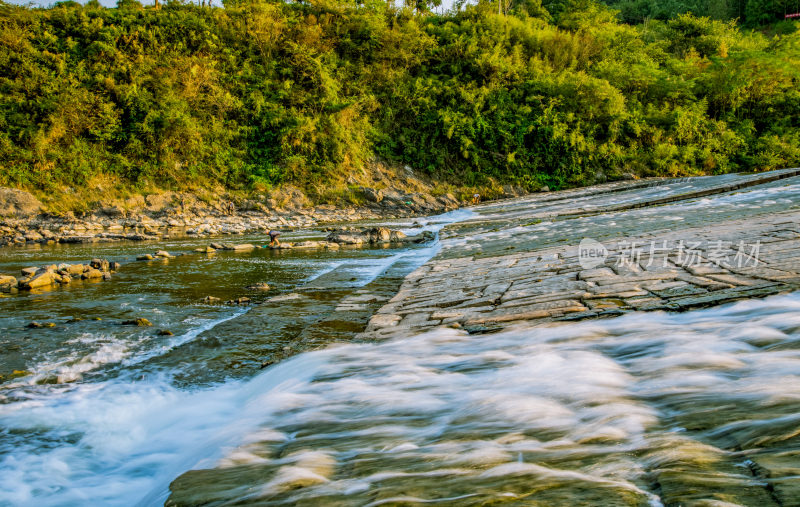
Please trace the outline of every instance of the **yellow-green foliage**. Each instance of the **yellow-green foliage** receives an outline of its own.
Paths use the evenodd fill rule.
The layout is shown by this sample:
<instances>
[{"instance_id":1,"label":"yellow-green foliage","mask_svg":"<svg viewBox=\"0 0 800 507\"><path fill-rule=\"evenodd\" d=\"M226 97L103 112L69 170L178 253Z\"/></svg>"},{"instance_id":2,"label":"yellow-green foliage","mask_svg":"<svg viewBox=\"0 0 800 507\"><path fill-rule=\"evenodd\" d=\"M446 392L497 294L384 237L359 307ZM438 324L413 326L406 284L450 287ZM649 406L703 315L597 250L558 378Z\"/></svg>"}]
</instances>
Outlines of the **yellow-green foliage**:
<instances>
[{"instance_id":1,"label":"yellow-green foliage","mask_svg":"<svg viewBox=\"0 0 800 507\"><path fill-rule=\"evenodd\" d=\"M611 178L633 171L643 175L676 175L764 169L797 164L800 160L800 37L797 33L770 38L742 32L731 23L686 15L636 26L618 23L615 12L590 0L574 0L545 10L538 1L513 2L504 16L488 1L443 16L391 7L385 1L300 3L245 1L213 9L175 2L149 8L129 0L112 9L66 1L44 10L0 4L0 184L47 190L90 186L97 180L123 189L225 187L229 189L267 188L289 182L329 200L358 200L357 192L320 191L330 182L340 182L374 157L411 165L440 180L464 187L514 183L534 189L544 184L554 188L591 182L599 171Z\"/></svg>"}]
</instances>

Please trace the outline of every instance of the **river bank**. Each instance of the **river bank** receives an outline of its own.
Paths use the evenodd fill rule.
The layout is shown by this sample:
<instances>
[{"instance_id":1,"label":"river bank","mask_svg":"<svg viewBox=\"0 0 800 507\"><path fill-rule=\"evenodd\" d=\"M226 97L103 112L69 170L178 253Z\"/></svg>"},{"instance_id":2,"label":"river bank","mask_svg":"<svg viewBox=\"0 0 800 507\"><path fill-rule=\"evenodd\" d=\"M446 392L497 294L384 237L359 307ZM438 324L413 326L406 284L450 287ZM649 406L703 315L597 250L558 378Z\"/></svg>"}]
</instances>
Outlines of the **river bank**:
<instances>
[{"instance_id":1,"label":"river bank","mask_svg":"<svg viewBox=\"0 0 800 507\"><path fill-rule=\"evenodd\" d=\"M105 207L86 214L65 213L58 215L38 213L39 207L30 195L6 189L8 193L12 193L14 202L27 202L26 207L8 203L13 199L7 197L5 207L12 216L0 220L0 246L34 244L66 244L123 241L153 241L170 237L190 236L205 237L266 232L272 229L293 229L317 227L321 225L370 220L382 220L442 213L455 209L464 204L449 193L436 197L423 193L380 192L370 189L373 201L362 206L340 207L330 205L306 206L304 202L287 203L285 207L269 207L264 203L247 199L237 202L223 200L207 203L192 195L166 194L148 198L142 207L127 209L120 206Z\"/></svg>"}]
</instances>

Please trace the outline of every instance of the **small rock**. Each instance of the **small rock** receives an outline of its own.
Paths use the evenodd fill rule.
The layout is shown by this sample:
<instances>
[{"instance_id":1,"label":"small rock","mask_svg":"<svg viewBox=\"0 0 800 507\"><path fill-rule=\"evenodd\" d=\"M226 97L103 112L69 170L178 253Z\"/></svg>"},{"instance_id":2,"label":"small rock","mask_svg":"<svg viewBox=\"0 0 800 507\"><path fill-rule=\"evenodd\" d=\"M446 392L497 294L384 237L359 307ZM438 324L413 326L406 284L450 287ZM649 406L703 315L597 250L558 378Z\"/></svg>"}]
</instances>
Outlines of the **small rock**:
<instances>
[{"instance_id":1,"label":"small rock","mask_svg":"<svg viewBox=\"0 0 800 507\"><path fill-rule=\"evenodd\" d=\"M7 275L0 275L0 290L6 290L12 287L17 286L18 281L15 277Z\"/></svg>"},{"instance_id":2,"label":"small rock","mask_svg":"<svg viewBox=\"0 0 800 507\"><path fill-rule=\"evenodd\" d=\"M144 318L135 318L137 319L127 320L122 322L121 325L128 325L142 327L148 327L153 325L148 319Z\"/></svg>"},{"instance_id":3,"label":"small rock","mask_svg":"<svg viewBox=\"0 0 800 507\"><path fill-rule=\"evenodd\" d=\"M364 197L367 201L375 203L379 203L383 200L384 196L383 191L367 187L360 187L360 190Z\"/></svg>"},{"instance_id":4,"label":"small rock","mask_svg":"<svg viewBox=\"0 0 800 507\"><path fill-rule=\"evenodd\" d=\"M165 329L162 329L157 331L157 335L160 336L172 336L175 334L174 333L170 331Z\"/></svg>"},{"instance_id":5,"label":"small rock","mask_svg":"<svg viewBox=\"0 0 800 507\"><path fill-rule=\"evenodd\" d=\"M23 276L32 276L36 274L39 268L35 267L30 267L26 268L22 268L21 272Z\"/></svg>"},{"instance_id":6,"label":"small rock","mask_svg":"<svg viewBox=\"0 0 800 507\"><path fill-rule=\"evenodd\" d=\"M80 275L85 271L86 271L87 266L86 266L82 264L74 264L76 265L71 265L66 268L66 271L68 275L73 275L71 276Z\"/></svg>"},{"instance_id":7,"label":"small rock","mask_svg":"<svg viewBox=\"0 0 800 507\"><path fill-rule=\"evenodd\" d=\"M113 271L119 271L121 268L122 264L119 262L111 262L109 266L110 270Z\"/></svg>"},{"instance_id":8,"label":"small rock","mask_svg":"<svg viewBox=\"0 0 800 507\"><path fill-rule=\"evenodd\" d=\"M249 290L255 290L266 291L270 290L270 286L266 283L256 283L258 284L251 285L247 287L245 287Z\"/></svg>"},{"instance_id":9,"label":"small rock","mask_svg":"<svg viewBox=\"0 0 800 507\"><path fill-rule=\"evenodd\" d=\"M414 243L426 243L434 240L436 236L433 232L429 231L423 231L423 233L413 238Z\"/></svg>"},{"instance_id":10,"label":"small rock","mask_svg":"<svg viewBox=\"0 0 800 507\"><path fill-rule=\"evenodd\" d=\"M401 242L406 241L407 237L407 235L401 231L392 231L390 232L390 236L389 238L390 242ZM427 232L429 231L424 231Z\"/></svg>"},{"instance_id":11,"label":"small rock","mask_svg":"<svg viewBox=\"0 0 800 507\"><path fill-rule=\"evenodd\" d=\"M206 303L217 303L221 301L221 299L216 297L210 296L211 295L204 297L202 301Z\"/></svg>"},{"instance_id":12,"label":"small rock","mask_svg":"<svg viewBox=\"0 0 800 507\"><path fill-rule=\"evenodd\" d=\"M164 258L172 258L173 256L171 254L164 250L158 250L154 255L155 257Z\"/></svg>"},{"instance_id":13,"label":"small rock","mask_svg":"<svg viewBox=\"0 0 800 507\"><path fill-rule=\"evenodd\" d=\"M91 279L100 279L104 277L104 273L96 269L92 268L91 267L88 271L84 272L81 276L82 279L90 280Z\"/></svg>"},{"instance_id":14,"label":"small rock","mask_svg":"<svg viewBox=\"0 0 800 507\"><path fill-rule=\"evenodd\" d=\"M360 245L364 243L365 238L359 235L350 234L334 232L327 236L327 241L332 242L339 244L354 245Z\"/></svg>"},{"instance_id":15,"label":"small rock","mask_svg":"<svg viewBox=\"0 0 800 507\"><path fill-rule=\"evenodd\" d=\"M94 269L104 272L110 270L110 264L108 260L102 259L96 259L91 260L89 264Z\"/></svg>"},{"instance_id":16,"label":"small rock","mask_svg":"<svg viewBox=\"0 0 800 507\"><path fill-rule=\"evenodd\" d=\"M125 216L125 210L116 204L115 206L104 207L99 210L99 213L111 218L117 218Z\"/></svg>"},{"instance_id":17,"label":"small rock","mask_svg":"<svg viewBox=\"0 0 800 507\"><path fill-rule=\"evenodd\" d=\"M145 255L140 255L135 258L139 261L148 260L153 260L154 258L152 255L148 254L143 254Z\"/></svg>"},{"instance_id":18,"label":"small rock","mask_svg":"<svg viewBox=\"0 0 800 507\"><path fill-rule=\"evenodd\" d=\"M49 272L45 271L36 275L29 279L24 279L19 281L19 288L28 290L36 288L49 286L60 282L61 278L60 276L53 272Z\"/></svg>"},{"instance_id":19,"label":"small rock","mask_svg":"<svg viewBox=\"0 0 800 507\"><path fill-rule=\"evenodd\" d=\"M43 236L39 233L35 231L29 231L24 234L25 241L34 242L39 241L43 239Z\"/></svg>"}]
</instances>

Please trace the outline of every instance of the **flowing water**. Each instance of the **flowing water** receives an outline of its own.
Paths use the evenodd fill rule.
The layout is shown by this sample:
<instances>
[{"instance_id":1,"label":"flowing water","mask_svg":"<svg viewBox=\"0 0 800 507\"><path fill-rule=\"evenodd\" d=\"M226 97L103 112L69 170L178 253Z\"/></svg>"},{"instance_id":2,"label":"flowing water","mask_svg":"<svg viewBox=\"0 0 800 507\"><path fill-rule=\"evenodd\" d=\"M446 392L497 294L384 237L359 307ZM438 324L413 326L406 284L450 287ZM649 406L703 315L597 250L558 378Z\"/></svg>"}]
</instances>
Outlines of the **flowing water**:
<instances>
[{"instance_id":1,"label":"flowing water","mask_svg":"<svg viewBox=\"0 0 800 507\"><path fill-rule=\"evenodd\" d=\"M519 501L527 505L646 505L689 505L700 499L729 503L696 503L706 505L797 505L800 457L800 295L790 295L683 314L633 314L615 319L551 327L523 328L474 337L458 330L440 329L406 339L374 344L351 344L315 351L281 364L244 385L236 393L242 417L236 433L248 431L240 444L204 465L218 468L186 474L175 484L182 493L171 501L179 505L209 502L305 505L395 505L432 503L474 505ZM789 469L786 476L763 477L761 471Z\"/></svg>"},{"instance_id":2,"label":"flowing water","mask_svg":"<svg viewBox=\"0 0 800 507\"><path fill-rule=\"evenodd\" d=\"M56 263L85 263L95 256L123 262L123 269L109 281L95 283L79 282L49 290L0 296L0 505L70 505L93 504L131 505L151 491L163 497L169 482L203 458L213 455L246 425L241 413L249 403L243 382L260 373L263 366L306 349L320 347L338 338L334 325L346 327L342 336L351 337L366 321L373 308L351 323L337 305L345 298L387 292L390 298L402 278L437 252L439 243L404 248L346 249L331 252L258 249L254 251L180 256L167 261L135 262L136 255L157 249L138 242L6 249L0 255L0 272L17 273L23 267ZM412 235L427 230L436 232L444 225L471 215L465 210L425 219L387 223ZM206 239L170 239L156 245L175 254L209 244ZM210 305L201 302L207 294L225 300L246 296L264 304L253 306ZM316 230L283 234L286 242L322 238ZM146 317L154 326L143 328L119 325L123 320ZM242 236L234 241L263 244L269 240L263 236ZM245 288L264 281L273 289L266 293ZM53 328L27 329L28 322L55 323ZM159 336L158 330L169 330L173 335Z\"/></svg>"},{"instance_id":3,"label":"flowing water","mask_svg":"<svg viewBox=\"0 0 800 507\"><path fill-rule=\"evenodd\" d=\"M473 244L502 250L523 229L539 244L561 241L564 235L613 234L631 227L664 227L671 217L697 222L791 208L800 194L800 181L793 179L744 193L662 207L596 217L593 226L582 219L530 223L521 210L504 231L483 227L479 222L450 229L443 243L398 249L343 249L338 252L269 251L182 256L165 262L130 262L156 247L125 243L7 250L0 254L0 273L53 262L84 262L95 256L124 262L123 270L110 281L0 297L0 505L344 505L673 505L800 506L800 295L793 294L680 314L630 314L614 319L545 327L520 327L482 336L445 328L381 343L360 343L349 340L397 289L403 277L437 252L461 254ZM400 223L411 234L472 218L467 210L422 220L421 227ZM263 304L244 307L201 303L207 294L225 299L248 296ZM190 251L208 241L176 239L157 245L173 252ZM702 180L646 190L656 196L703 186ZM148 317L154 328L120 327L120 320ZM287 240L318 239L322 233L305 231L286 234ZM636 197L622 191L603 200L622 204ZM30 321L55 322L55 328L26 329ZM262 281L273 288L265 294L244 288ZM254 236L236 240L261 244L266 238ZM169 329L173 336L158 336L155 329ZM466 240L456 231L476 229Z\"/></svg>"}]
</instances>

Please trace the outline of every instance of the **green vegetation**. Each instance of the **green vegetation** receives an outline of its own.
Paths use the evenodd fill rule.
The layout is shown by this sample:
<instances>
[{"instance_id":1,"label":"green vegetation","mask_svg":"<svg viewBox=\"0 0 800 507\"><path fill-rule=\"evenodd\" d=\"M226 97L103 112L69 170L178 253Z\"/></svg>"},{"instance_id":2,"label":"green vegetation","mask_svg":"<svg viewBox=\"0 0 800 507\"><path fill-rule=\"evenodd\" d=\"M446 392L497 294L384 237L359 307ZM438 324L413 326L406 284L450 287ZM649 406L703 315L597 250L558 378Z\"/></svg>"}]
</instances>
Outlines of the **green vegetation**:
<instances>
[{"instance_id":1,"label":"green vegetation","mask_svg":"<svg viewBox=\"0 0 800 507\"><path fill-rule=\"evenodd\" d=\"M796 0L602 0L607 4L620 11L623 20L630 23L640 23L652 19L668 20L681 14L692 13L697 16L704 16L720 20L729 20L734 19L748 27L758 27L774 23L779 23L784 31L792 32L796 30L791 20L782 24L786 15L800 12L800 2Z\"/></svg>"},{"instance_id":2,"label":"green vegetation","mask_svg":"<svg viewBox=\"0 0 800 507\"><path fill-rule=\"evenodd\" d=\"M214 188L262 192L285 182L301 187L313 197L348 190L348 185L373 159L408 165L442 183L478 187L510 182L531 189L580 185L626 175L683 175L771 169L800 163L800 33L771 36L740 30L734 23L686 15L634 26L620 22L615 11L592 0L571 0L543 7L537 0L522 0L502 5L486 2L444 15L431 14L423 2L415 8L394 9L383 2L341 3L232 2L220 9L173 2L145 8L134 0L122 0L115 9L64 1L46 10L0 4L0 185L24 187L42 193Z\"/></svg>"}]
</instances>

